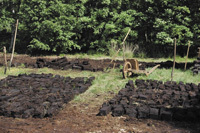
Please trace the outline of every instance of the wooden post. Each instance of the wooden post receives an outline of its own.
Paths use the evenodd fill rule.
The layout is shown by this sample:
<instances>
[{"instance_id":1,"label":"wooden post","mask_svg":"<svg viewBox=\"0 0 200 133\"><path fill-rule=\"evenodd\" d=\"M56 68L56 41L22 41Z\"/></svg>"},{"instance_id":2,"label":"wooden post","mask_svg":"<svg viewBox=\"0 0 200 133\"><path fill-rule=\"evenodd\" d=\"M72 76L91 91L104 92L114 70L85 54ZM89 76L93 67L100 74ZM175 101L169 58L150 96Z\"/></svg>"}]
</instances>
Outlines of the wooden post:
<instances>
[{"instance_id":1,"label":"wooden post","mask_svg":"<svg viewBox=\"0 0 200 133\"><path fill-rule=\"evenodd\" d=\"M186 70L187 66L187 62L189 53L190 46L190 42L189 40L188 46L186 58L184 70Z\"/></svg>"},{"instance_id":2,"label":"wooden post","mask_svg":"<svg viewBox=\"0 0 200 133\"><path fill-rule=\"evenodd\" d=\"M198 47L199 51L198 53L198 57L200 57L200 47Z\"/></svg>"},{"instance_id":3,"label":"wooden post","mask_svg":"<svg viewBox=\"0 0 200 133\"><path fill-rule=\"evenodd\" d=\"M7 62L6 51L6 47L4 45L3 50L4 55L3 53L4 56L4 60L5 64L4 74L6 74L7 70Z\"/></svg>"},{"instance_id":4,"label":"wooden post","mask_svg":"<svg viewBox=\"0 0 200 133\"><path fill-rule=\"evenodd\" d=\"M174 53L173 66L171 76L171 81L173 81L173 75L175 67L175 63L176 55L176 37L174 40Z\"/></svg>"},{"instance_id":5,"label":"wooden post","mask_svg":"<svg viewBox=\"0 0 200 133\"><path fill-rule=\"evenodd\" d=\"M11 35L12 33L11 38L11 43L9 48L8 51L11 52L13 46L14 38L15 28L13 24L12 25L12 31Z\"/></svg>"},{"instance_id":6,"label":"wooden post","mask_svg":"<svg viewBox=\"0 0 200 133\"><path fill-rule=\"evenodd\" d=\"M115 59L116 58L118 53L119 53L120 49L120 47L113 57L110 63L112 63Z\"/></svg>"},{"instance_id":7,"label":"wooden post","mask_svg":"<svg viewBox=\"0 0 200 133\"><path fill-rule=\"evenodd\" d=\"M123 41L123 61L125 61L125 41L129 34L131 30L130 28L126 35Z\"/></svg>"},{"instance_id":8,"label":"wooden post","mask_svg":"<svg viewBox=\"0 0 200 133\"><path fill-rule=\"evenodd\" d=\"M17 19L15 31L15 33L13 45L11 57L9 65L10 68L11 66L14 54L15 48L16 37L17 33L18 23L18 19Z\"/></svg>"}]
</instances>

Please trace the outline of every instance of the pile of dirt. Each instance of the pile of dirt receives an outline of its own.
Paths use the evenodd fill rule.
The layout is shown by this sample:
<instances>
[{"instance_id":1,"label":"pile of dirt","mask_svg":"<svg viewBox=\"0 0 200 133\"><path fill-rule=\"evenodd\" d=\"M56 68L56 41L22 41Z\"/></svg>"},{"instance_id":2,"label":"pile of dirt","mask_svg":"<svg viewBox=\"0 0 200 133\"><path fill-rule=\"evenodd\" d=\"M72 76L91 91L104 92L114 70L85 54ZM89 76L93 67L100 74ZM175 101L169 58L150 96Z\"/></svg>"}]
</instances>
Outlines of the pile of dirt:
<instances>
[{"instance_id":1,"label":"pile of dirt","mask_svg":"<svg viewBox=\"0 0 200 133\"><path fill-rule=\"evenodd\" d=\"M195 121L200 121L199 116L200 118L200 83L198 86L192 83L185 84L181 82L177 84L176 82L167 82L163 83L162 81L149 80L143 81L145 80L136 80L135 82L137 89L134 85L133 81L130 80L126 85L124 89L120 90L118 94L112 99L108 102L104 103L101 108L98 115L106 115L111 111L113 116L129 115L130 117L143 118L147 118L163 120L188 121L188 120Z\"/></svg>"},{"instance_id":2,"label":"pile of dirt","mask_svg":"<svg viewBox=\"0 0 200 133\"><path fill-rule=\"evenodd\" d=\"M53 76L52 74L31 74L29 75L23 74L16 76L8 76L7 78L0 80L0 87L1 85L0 94L0 115L10 117L25 118L32 117L36 117L40 118L53 116L55 114L62 108L65 103L67 103L74 98L74 96L84 92L88 89L95 77L85 78L87 77L79 77L75 78L65 77L58 75Z\"/></svg>"},{"instance_id":3,"label":"pile of dirt","mask_svg":"<svg viewBox=\"0 0 200 133\"><path fill-rule=\"evenodd\" d=\"M200 57L198 57L196 61L194 63L194 67L192 69L194 75L199 74L200 74Z\"/></svg>"}]
</instances>

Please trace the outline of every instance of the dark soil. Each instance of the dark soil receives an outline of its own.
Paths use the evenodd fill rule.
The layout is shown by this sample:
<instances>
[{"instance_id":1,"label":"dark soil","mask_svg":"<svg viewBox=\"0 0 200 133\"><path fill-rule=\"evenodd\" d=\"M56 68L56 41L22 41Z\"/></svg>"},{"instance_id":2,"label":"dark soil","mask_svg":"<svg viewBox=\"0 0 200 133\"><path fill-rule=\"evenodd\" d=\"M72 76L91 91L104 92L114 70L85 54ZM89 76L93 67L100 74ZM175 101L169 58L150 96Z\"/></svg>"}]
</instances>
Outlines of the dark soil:
<instances>
[{"instance_id":1,"label":"dark soil","mask_svg":"<svg viewBox=\"0 0 200 133\"><path fill-rule=\"evenodd\" d=\"M9 117L20 118L37 117L42 118L52 116L58 113L58 112L63 106L65 104L72 100L74 96L84 92L91 86L91 83L94 79L94 77L89 78L83 77L78 77L73 79L69 77L64 77L57 75L53 76L52 74L31 74L29 75L24 74L16 76L8 76L7 78L0 80L0 115Z\"/></svg>"},{"instance_id":2,"label":"dark soil","mask_svg":"<svg viewBox=\"0 0 200 133\"><path fill-rule=\"evenodd\" d=\"M139 117L129 116L124 114L128 114L128 109L123 111L124 107L119 105L119 106L115 104L115 114L122 114L124 116L117 117L113 117L110 112L107 116L96 116L106 97L106 99L109 97L114 97L114 93L108 92L109 93L100 94L95 97L90 98L89 102L85 102L75 103L73 101L69 102L69 101L63 105L50 115L51 114L44 113L46 109L44 108L43 112L29 115L28 118L22 116L24 113L20 115L16 113L10 113L10 111L7 111L9 115L4 112L5 116L0 116L0 132L12 132L16 133L27 132L39 132L43 133L56 132L66 133L89 132L104 132L108 133L117 132L124 133L122 132L135 133L142 133L146 132L153 133L163 133L174 132L187 133L200 132L200 124L192 122L192 123L185 121L183 116L184 122L179 121L161 121L160 115L156 115L161 113L161 111L155 108L151 109L151 117L149 116L150 119L136 119ZM41 58L35 57L23 56L19 55L14 57L12 66L19 66L23 63L27 67L33 68L48 67L56 69L68 69L67 66L71 69L87 70L86 67L82 67L82 65L88 66L90 71L101 71L109 65L110 60L97 60L81 59L59 58L50 58L45 57ZM121 95L126 95L126 97L120 97L123 98L119 100L121 105L125 105L126 101L129 100L126 94L122 90L118 93ZM145 101L147 95L142 92L139 98L137 98L139 104L143 104L140 101L146 102ZM30 99L26 95L29 89L23 92L23 89L20 87L21 92L28 100L20 101L23 103L29 102ZM198 97L198 93L192 90L188 98ZM150 67L155 65L155 63L151 63L151 65L146 65L150 63L142 63L141 70L143 66L143 68ZM35 89L39 92L37 94L33 92L33 96L38 97L40 91L44 91L43 87L39 89ZM18 93L15 90L10 92L13 88L11 87L4 90L10 93ZM128 88L134 84L130 81L124 89L130 90ZM60 99L65 100L61 97L64 93L57 92L59 95L56 100ZM20 84L16 83L18 87L19 86L23 86L25 82L20 80ZM112 112L113 108L104 109L106 115L108 111ZM3 59L4 58L0 57L0 66L4 65L3 64ZM38 107L48 107L41 104L43 103L37 103ZM139 112L145 112L146 107L139 109ZM60 62L60 60L62 65L57 66L56 62ZM111 103L116 103L116 100L110 100ZM123 65L123 61L119 61L119 65ZM145 116L145 113L140 113L140 116ZM37 80L37 84L44 84ZM172 62L170 62L168 67L172 66ZM161 69L165 67L165 65L161 65ZM49 93L54 93L51 95L56 95L55 93L50 91ZM22 77L26 77L28 75L21 75ZM4 88L6 84L0 87L0 88ZM119 67L116 62L115 67ZM135 92L140 93L135 88ZM40 97L40 98L45 100L45 97ZM13 118L18 116L23 118ZM63 89L61 89L61 92L66 91ZM15 103L18 101L12 99ZM62 84L59 79L58 83ZM131 109L130 107L130 112L134 112ZM175 120L173 116L172 115L172 120ZM166 89L165 87L159 86L162 88ZM4 104L1 99L0 102ZM4 100L8 103L10 101ZM184 64L180 67L183 68ZM21 77L15 77L16 79ZM184 93L184 87L182 87ZM192 103L188 105L194 105ZM190 86L192 84L187 84ZM22 106L25 108L27 106ZM47 96L46 94L43 96ZM162 118L164 118L165 114Z\"/></svg>"},{"instance_id":3,"label":"dark soil","mask_svg":"<svg viewBox=\"0 0 200 133\"><path fill-rule=\"evenodd\" d=\"M35 67L38 68L48 67L49 68L65 70L69 69L86 70L95 72L98 71L105 71L103 70L107 68L110 67L112 68L114 65L115 62L115 67L119 67L122 63L122 61L114 61L114 63L110 64L111 60L107 59L100 60L82 59L72 59L70 60L65 57L62 58L54 59L50 61L48 61L45 59L38 58L36 62L36 63Z\"/></svg>"},{"instance_id":4,"label":"dark soil","mask_svg":"<svg viewBox=\"0 0 200 133\"><path fill-rule=\"evenodd\" d=\"M103 104L98 115L106 115L110 112L112 112L112 115L115 116L129 115L130 117L141 118L149 118L158 120L175 121L187 121L200 122L200 84L196 85L192 83L190 84L185 84L181 82L177 84L176 82L167 82L147 80L148 81L140 80L136 80L135 82L137 89L134 85L133 81L130 80L126 85L124 89L120 90L117 96L116 96L108 102Z\"/></svg>"},{"instance_id":5,"label":"dark soil","mask_svg":"<svg viewBox=\"0 0 200 133\"><path fill-rule=\"evenodd\" d=\"M164 68L169 69L167 68L172 68L173 64L173 61L168 61L164 62L140 62L142 65L139 67L144 68L153 67L159 64L161 65L157 68ZM175 68L178 69L184 69L185 63L177 63L176 61L175 66ZM187 69L190 69L192 66L193 68L194 62L188 62L187 65Z\"/></svg>"},{"instance_id":6,"label":"dark soil","mask_svg":"<svg viewBox=\"0 0 200 133\"><path fill-rule=\"evenodd\" d=\"M195 60L194 65L192 69L194 75L199 74L200 74L200 57L198 57L196 61Z\"/></svg>"},{"instance_id":7,"label":"dark soil","mask_svg":"<svg viewBox=\"0 0 200 133\"><path fill-rule=\"evenodd\" d=\"M14 57L12 65L14 67L21 66L23 63L25 67L30 68L41 68L46 67L56 69L64 70L71 69L86 70L95 72L96 71L103 71L108 68L112 68L114 67L119 68L121 64L122 67L123 65L123 61L119 60L116 60L111 63L111 59L94 60L95 59L75 59L63 57L61 58L54 58L44 57L42 58L20 55ZM140 69L143 70L146 68L155 66L160 63L160 67L158 68L170 68L173 66L173 62L171 61L167 61L165 62L138 62L141 64ZM184 69L184 67L185 63L176 63L175 67L178 69ZM188 69L195 65L194 64L193 62L188 62L187 67ZM2 61L4 61L3 57L0 57L0 66L3 66L4 62Z\"/></svg>"}]
</instances>

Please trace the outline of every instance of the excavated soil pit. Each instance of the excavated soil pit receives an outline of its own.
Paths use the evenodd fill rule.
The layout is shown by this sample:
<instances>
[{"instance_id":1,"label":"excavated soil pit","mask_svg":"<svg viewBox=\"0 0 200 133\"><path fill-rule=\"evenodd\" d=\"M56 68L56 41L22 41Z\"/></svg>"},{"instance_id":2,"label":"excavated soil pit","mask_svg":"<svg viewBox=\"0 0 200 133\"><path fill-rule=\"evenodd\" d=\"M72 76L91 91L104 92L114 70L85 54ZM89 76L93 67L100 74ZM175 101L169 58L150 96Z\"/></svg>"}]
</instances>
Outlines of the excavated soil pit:
<instances>
[{"instance_id":1,"label":"excavated soil pit","mask_svg":"<svg viewBox=\"0 0 200 133\"><path fill-rule=\"evenodd\" d=\"M55 115L63 106L63 105L67 103L74 98L74 96L84 92L91 86L91 83L94 79L94 77L87 78L85 77L79 77L75 78L65 77L59 75L45 74L31 74L29 75L23 74L16 76L8 76L7 78L0 80L0 115L9 117L20 118L26 118L30 117L39 118L49 117Z\"/></svg>"},{"instance_id":2,"label":"excavated soil pit","mask_svg":"<svg viewBox=\"0 0 200 133\"><path fill-rule=\"evenodd\" d=\"M136 80L135 82L137 89L134 85L133 81L130 80L123 89L119 91L118 95L109 101L103 104L100 110L98 115L106 115L111 112L113 116L117 116L128 115L131 117L140 118L148 118L161 120L178 121L200 121L200 84L198 85L191 83L183 84L185 83L167 82L163 83L162 81L145 80Z\"/></svg>"}]
</instances>

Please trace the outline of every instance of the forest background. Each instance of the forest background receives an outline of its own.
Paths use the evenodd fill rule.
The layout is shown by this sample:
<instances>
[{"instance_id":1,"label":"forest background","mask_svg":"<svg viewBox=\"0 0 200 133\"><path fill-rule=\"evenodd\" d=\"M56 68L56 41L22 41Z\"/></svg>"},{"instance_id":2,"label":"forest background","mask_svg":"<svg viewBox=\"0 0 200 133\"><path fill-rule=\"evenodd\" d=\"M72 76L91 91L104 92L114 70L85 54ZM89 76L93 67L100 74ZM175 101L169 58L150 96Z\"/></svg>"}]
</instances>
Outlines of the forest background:
<instances>
[{"instance_id":1,"label":"forest background","mask_svg":"<svg viewBox=\"0 0 200 133\"><path fill-rule=\"evenodd\" d=\"M12 44L15 30L15 25L17 18L19 21L16 44L16 52L34 55L57 54L57 55L69 53L101 53L108 54L110 48L117 44L120 47L125 36L129 29L132 29L126 41L126 42L134 47L139 46L139 51L144 53L149 57L166 57L172 55L174 38L176 38L178 47L177 51L180 56L185 56L187 49L188 41L191 41L191 49L190 56L196 56L197 49L200 45L200 0L117 0L29 0L0 0L0 49L2 51L4 46L11 51Z\"/></svg>"}]
</instances>

